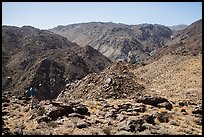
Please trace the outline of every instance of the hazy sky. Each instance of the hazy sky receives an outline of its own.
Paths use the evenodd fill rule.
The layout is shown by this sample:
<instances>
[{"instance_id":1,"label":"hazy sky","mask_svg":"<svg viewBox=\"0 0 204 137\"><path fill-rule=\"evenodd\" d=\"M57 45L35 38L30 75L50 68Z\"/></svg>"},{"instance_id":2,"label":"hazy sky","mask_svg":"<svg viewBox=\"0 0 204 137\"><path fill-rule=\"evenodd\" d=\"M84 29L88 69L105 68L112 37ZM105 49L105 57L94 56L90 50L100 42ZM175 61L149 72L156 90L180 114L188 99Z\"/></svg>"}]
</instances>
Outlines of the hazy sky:
<instances>
[{"instance_id":1,"label":"hazy sky","mask_svg":"<svg viewBox=\"0 0 204 137\"><path fill-rule=\"evenodd\" d=\"M2 24L5 25L19 26L20 27L24 25L30 25L42 29L46 29L55 27L59 25L66 25L75 23L90 22L95 21L120 23L131 24L139 24L143 23L160 24L168 26L180 24L185 24L189 25L195 21L202 18L202 2L3 2L2 7Z\"/></svg>"}]
</instances>

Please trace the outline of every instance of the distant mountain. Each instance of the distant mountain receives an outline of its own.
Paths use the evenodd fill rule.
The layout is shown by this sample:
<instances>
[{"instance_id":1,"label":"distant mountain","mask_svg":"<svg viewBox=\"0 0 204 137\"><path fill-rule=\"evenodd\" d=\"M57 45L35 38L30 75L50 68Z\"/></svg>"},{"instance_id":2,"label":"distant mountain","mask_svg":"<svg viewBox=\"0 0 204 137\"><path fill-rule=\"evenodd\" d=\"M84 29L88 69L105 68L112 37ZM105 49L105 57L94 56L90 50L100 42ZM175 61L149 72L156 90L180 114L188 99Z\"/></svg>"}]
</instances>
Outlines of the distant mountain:
<instances>
[{"instance_id":1,"label":"distant mountain","mask_svg":"<svg viewBox=\"0 0 204 137\"><path fill-rule=\"evenodd\" d=\"M182 24L179 25L167 26L168 27L172 30L175 31L177 31L185 29L187 26L188 28L188 25Z\"/></svg>"},{"instance_id":2,"label":"distant mountain","mask_svg":"<svg viewBox=\"0 0 204 137\"><path fill-rule=\"evenodd\" d=\"M183 30L181 30L172 35L172 39L171 39L167 41L165 46L161 48L158 48L154 55L150 58L146 59L149 61L149 60L154 61L152 60L158 59L167 54L185 55L191 55L195 56L201 54L202 54L202 19L199 20L193 23Z\"/></svg>"},{"instance_id":3,"label":"distant mountain","mask_svg":"<svg viewBox=\"0 0 204 137\"><path fill-rule=\"evenodd\" d=\"M111 61L96 50L89 46L81 47L76 44L69 41L65 38L61 36L46 30L42 30L29 26L24 26L21 28L10 26L2 26L2 73L3 75L2 80L2 84L3 90L10 90L17 95L22 95L27 89L32 80L35 84L35 87L40 91L39 95L39 99L46 99L55 98L65 87L66 83L82 78L88 74L94 72L99 72L111 64Z\"/></svg>"},{"instance_id":4,"label":"distant mountain","mask_svg":"<svg viewBox=\"0 0 204 137\"><path fill-rule=\"evenodd\" d=\"M129 62L133 62L138 63L150 56L150 53L159 47L162 47L167 39L169 39L172 34L172 32L169 28L162 25L154 24L155 25L150 24L130 25L123 24L119 23L118 24L110 22L92 22L88 23L73 24L65 26L59 26L49 30L63 36L69 40L76 43L81 46L89 45L96 49L104 55L113 61L121 60Z\"/></svg>"},{"instance_id":5,"label":"distant mountain","mask_svg":"<svg viewBox=\"0 0 204 137\"><path fill-rule=\"evenodd\" d=\"M173 51L172 52L172 53L179 54L183 54L183 55L187 54L196 55L200 53L202 53L202 19L199 20L193 23L183 30L180 31L174 34L172 40L169 40L166 44L169 48L171 47Z\"/></svg>"}]
</instances>

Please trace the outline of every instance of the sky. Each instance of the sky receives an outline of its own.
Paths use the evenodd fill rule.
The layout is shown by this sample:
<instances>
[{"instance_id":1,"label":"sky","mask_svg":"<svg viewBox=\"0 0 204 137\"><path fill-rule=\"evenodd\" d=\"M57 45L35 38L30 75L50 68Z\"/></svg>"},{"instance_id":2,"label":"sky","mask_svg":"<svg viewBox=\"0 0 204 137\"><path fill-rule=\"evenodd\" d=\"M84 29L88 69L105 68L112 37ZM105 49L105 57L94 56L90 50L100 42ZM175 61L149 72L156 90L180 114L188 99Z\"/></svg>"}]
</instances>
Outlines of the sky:
<instances>
[{"instance_id":1,"label":"sky","mask_svg":"<svg viewBox=\"0 0 204 137\"><path fill-rule=\"evenodd\" d=\"M44 29L48 29L53 28L59 25L67 25L76 23L95 22L107 22L122 23L130 25L143 24L141 23L160 24L167 26L182 24L190 25L192 23L202 18L202 2L2 2L2 25L8 25L21 27L25 25L29 25L37 28Z\"/></svg>"}]
</instances>

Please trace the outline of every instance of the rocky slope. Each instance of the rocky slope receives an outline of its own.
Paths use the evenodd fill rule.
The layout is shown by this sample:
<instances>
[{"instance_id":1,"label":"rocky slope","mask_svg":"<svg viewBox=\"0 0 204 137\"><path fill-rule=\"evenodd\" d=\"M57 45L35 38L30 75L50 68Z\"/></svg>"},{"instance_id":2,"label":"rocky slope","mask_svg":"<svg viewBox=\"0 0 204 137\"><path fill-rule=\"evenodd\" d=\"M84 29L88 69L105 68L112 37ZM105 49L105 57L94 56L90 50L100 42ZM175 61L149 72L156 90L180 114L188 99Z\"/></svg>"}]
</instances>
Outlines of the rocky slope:
<instances>
[{"instance_id":1,"label":"rocky slope","mask_svg":"<svg viewBox=\"0 0 204 137\"><path fill-rule=\"evenodd\" d=\"M170 40L166 43L166 47L167 45L172 50L173 54L184 54L188 55L189 54L196 55L200 53L202 53L202 19L201 19L197 21L188 26L186 29L180 31L173 35L173 36L172 40Z\"/></svg>"},{"instance_id":2,"label":"rocky slope","mask_svg":"<svg viewBox=\"0 0 204 137\"><path fill-rule=\"evenodd\" d=\"M195 56L171 55L165 55L158 60L151 63L145 66L132 70L134 74L142 79L146 86L145 87L150 95L160 95L169 99L180 100L188 100L197 103L197 101L202 101L202 55Z\"/></svg>"},{"instance_id":3,"label":"rocky slope","mask_svg":"<svg viewBox=\"0 0 204 137\"><path fill-rule=\"evenodd\" d=\"M144 61L146 65L154 61L159 59L164 56L168 54L175 55L192 56L196 56L200 54L202 54L202 19L201 19L197 21L188 26L186 29L179 31L173 35L172 39L167 41L164 47L158 48L153 56L149 57Z\"/></svg>"},{"instance_id":4,"label":"rocky slope","mask_svg":"<svg viewBox=\"0 0 204 137\"><path fill-rule=\"evenodd\" d=\"M93 73L88 75L82 79L78 81L76 81L67 85L66 89L59 95L57 99L59 100L63 100L68 98L73 99L77 99L81 98L86 99L101 99L116 98L114 99L123 98L131 98L143 94L143 91L145 88L142 84L138 82L138 78L133 73L129 72L129 69L133 67L132 65L127 63L121 62L118 62L114 63L103 71L99 73Z\"/></svg>"},{"instance_id":5,"label":"rocky slope","mask_svg":"<svg viewBox=\"0 0 204 137\"><path fill-rule=\"evenodd\" d=\"M150 94L150 92L157 93L160 89L151 90L151 92L146 79L139 75L134 76L135 70L141 69L134 65L118 62L99 73L99 75L91 74L80 80L69 84L64 92L57 97L57 99L51 101L45 100L40 101L38 108L30 110L29 105L30 100L20 100L13 96L8 91L3 97L2 109L3 119L3 134L38 135L202 135L202 103L189 100L178 95L176 100L170 96L169 92L166 92L166 97L162 94ZM194 93L190 91L186 97L190 98Z\"/></svg>"},{"instance_id":6,"label":"rocky slope","mask_svg":"<svg viewBox=\"0 0 204 137\"><path fill-rule=\"evenodd\" d=\"M89 23L85 23L73 24L65 26L59 26L49 30L65 37L69 40L76 43L82 47L88 44L96 49L104 55L113 61L121 60L134 63L138 63L148 57L150 53L159 47L162 47L167 39L169 39L173 32L168 28L164 26L156 24L155 25L149 24L132 25L118 24L110 22L105 23L101 22L91 22Z\"/></svg>"},{"instance_id":7,"label":"rocky slope","mask_svg":"<svg viewBox=\"0 0 204 137\"><path fill-rule=\"evenodd\" d=\"M3 91L7 90L12 91L15 95L19 95L23 96L23 94L27 89L31 81L35 82L35 86L39 92L39 98L46 99L50 98L54 98L64 89L67 82L71 82L75 80L80 79L90 73L95 72L99 72L111 64L111 61L96 50L89 46L88 45L82 48L76 44L69 41L65 38L61 36L45 30L40 30L29 26L25 26L21 28L9 26L2 26L2 56L3 60L2 67L3 73L2 81Z\"/></svg>"},{"instance_id":8,"label":"rocky slope","mask_svg":"<svg viewBox=\"0 0 204 137\"><path fill-rule=\"evenodd\" d=\"M202 100L202 87L201 83L202 79L202 38L202 19L193 23L183 30L174 35L174 38L170 41L167 42L166 46L157 50L155 55L145 61L146 66L141 67L133 72L134 74L147 80L145 83L147 84L146 87L147 89L149 86L149 90L155 90L159 93L154 92L150 92L149 94L153 93L156 94L160 94L168 98L173 97L178 99L180 97L183 99L188 99L194 102Z\"/></svg>"}]
</instances>

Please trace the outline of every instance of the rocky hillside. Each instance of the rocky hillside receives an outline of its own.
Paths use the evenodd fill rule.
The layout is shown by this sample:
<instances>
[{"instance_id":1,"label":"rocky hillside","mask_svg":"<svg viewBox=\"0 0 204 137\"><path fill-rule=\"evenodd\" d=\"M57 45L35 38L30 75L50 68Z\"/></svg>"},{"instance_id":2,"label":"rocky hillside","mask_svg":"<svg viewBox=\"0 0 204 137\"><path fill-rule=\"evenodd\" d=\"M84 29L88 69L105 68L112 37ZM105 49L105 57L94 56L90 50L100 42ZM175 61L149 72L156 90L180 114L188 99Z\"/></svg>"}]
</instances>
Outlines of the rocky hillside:
<instances>
[{"instance_id":1,"label":"rocky hillside","mask_svg":"<svg viewBox=\"0 0 204 137\"><path fill-rule=\"evenodd\" d=\"M195 56L189 55L184 56L182 55L165 55L159 59L149 64L139 68L131 71L135 75L142 79L145 84L145 87L148 92L149 95L160 95L169 99L176 100L187 100L192 102L197 103L197 101L202 101L202 55Z\"/></svg>"},{"instance_id":2,"label":"rocky hillside","mask_svg":"<svg viewBox=\"0 0 204 137\"><path fill-rule=\"evenodd\" d=\"M193 23L185 29L181 31L174 35L173 39L168 41L165 47L160 48L157 50L155 55L145 61L144 64L148 64L145 66L143 66L133 71L133 73L144 80L146 84L146 88L150 90L149 94L158 94L168 98L180 99L179 98L190 100L194 102L201 101L202 99L202 84L201 86L202 80L202 39L202 19ZM152 92L155 90L157 92Z\"/></svg>"},{"instance_id":3,"label":"rocky hillside","mask_svg":"<svg viewBox=\"0 0 204 137\"><path fill-rule=\"evenodd\" d=\"M148 24L132 25L118 24L110 22L105 23L101 22L92 22L88 23L73 24L65 26L59 26L49 30L65 37L69 40L76 43L82 47L88 44L94 48L113 61L120 60L135 63L139 63L150 55L150 53L159 47L162 47L167 39L169 39L173 32L167 27L161 25L155 24L156 25Z\"/></svg>"},{"instance_id":4,"label":"rocky hillside","mask_svg":"<svg viewBox=\"0 0 204 137\"><path fill-rule=\"evenodd\" d=\"M173 35L172 39L167 41L164 47L158 48L154 55L146 59L145 64L147 64L156 60L168 54L175 55L181 55L186 56L188 55L193 56L191 55L196 56L200 54L202 54L202 19L201 19L197 21L188 26L186 29L177 32Z\"/></svg>"},{"instance_id":5,"label":"rocky hillside","mask_svg":"<svg viewBox=\"0 0 204 137\"><path fill-rule=\"evenodd\" d=\"M21 28L10 26L2 26L2 68L3 72L2 83L3 91L7 90L11 91L17 95L22 95L27 89L31 81L35 82L35 86L39 91L38 95L40 99L54 98L64 89L67 82L71 82L75 80L80 79L90 73L95 72L99 72L111 64L111 61L96 50L89 46L88 45L82 48L76 44L69 41L65 38L61 36L45 30L41 30L29 26L25 26Z\"/></svg>"},{"instance_id":6,"label":"rocky hillside","mask_svg":"<svg viewBox=\"0 0 204 137\"><path fill-rule=\"evenodd\" d=\"M201 19L197 21L188 26L186 29L180 31L173 35L173 36L172 40L169 40L166 45L173 50L172 54L189 54L196 55L200 53L202 53L202 19Z\"/></svg>"},{"instance_id":7,"label":"rocky hillside","mask_svg":"<svg viewBox=\"0 0 204 137\"><path fill-rule=\"evenodd\" d=\"M72 99L94 99L94 100L99 99L105 99L112 98L116 99L127 98L134 98L139 95L143 94L143 92L145 88L142 84L138 82L138 80L137 76L130 72L129 73L129 69L135 67L132 65L127 63L121 62L115 62L110 66L103 71L97 74L95 73L90 74L78 81L76 81L67 85L66 89L59 95L57 99L60 100L66 100L67 98Z\"/></svg>"}]
</instances>

